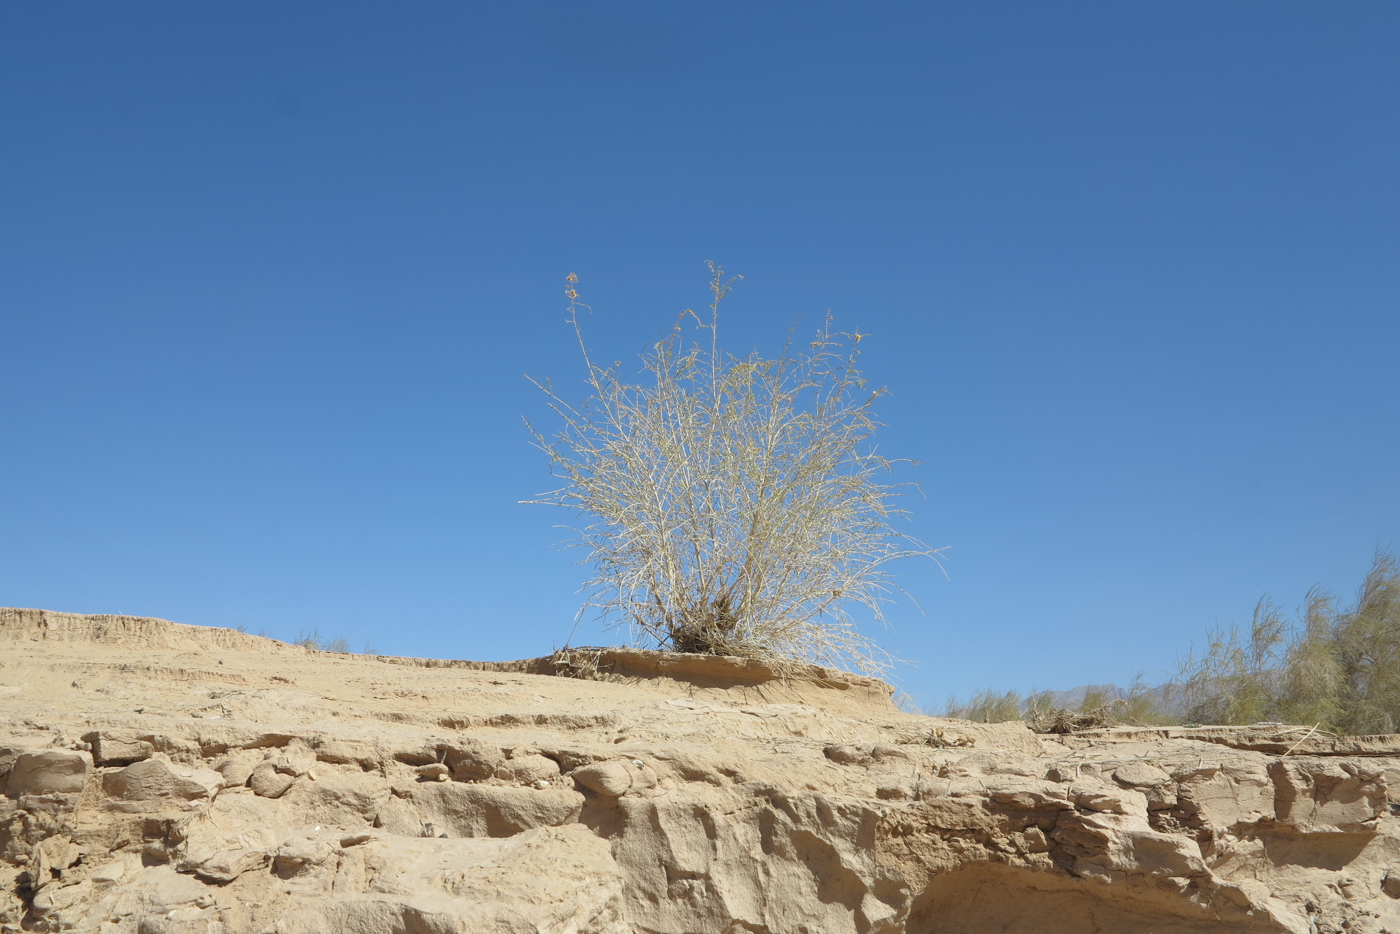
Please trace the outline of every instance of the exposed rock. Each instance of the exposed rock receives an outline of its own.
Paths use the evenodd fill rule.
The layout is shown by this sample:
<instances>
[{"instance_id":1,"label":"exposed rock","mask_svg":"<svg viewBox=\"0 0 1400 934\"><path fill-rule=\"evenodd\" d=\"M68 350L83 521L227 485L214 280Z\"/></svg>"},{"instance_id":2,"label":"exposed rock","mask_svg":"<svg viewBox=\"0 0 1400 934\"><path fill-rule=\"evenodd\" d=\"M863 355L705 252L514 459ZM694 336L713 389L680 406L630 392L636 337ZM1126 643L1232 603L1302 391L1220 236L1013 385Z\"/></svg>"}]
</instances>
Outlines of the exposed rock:
<instances>
[{"instance_id":1,"label":"exposed rock","mask_svg":"<svg viewBox=\"0 0 1400 934\"><path fill-rule=\"evenodd\" d=\"M310 837L299 837L288 840L279 847L273 861L274 872L282 878L286 879L312 871L326 862L334 854L334 847L328 842Z\"/></svg>"},{"instance_id":2,"label":"exposed rock","mask_svg":"<svg viewBox=\"0 0 1400 934\"><path fill-rule=\"evenodd\" d=\"M9 743L0 743L0 790L5 788L11 771L18 756L26 752L32 751L32 747L23 744Z\"/></svg>"},{"instance_id":3,"label":"exposed rock","mask_svg":"<svg viewBox=\"0 0 1400 934\"><path fill-rule=\"evenodd\" d=\"M91 745L94 759L97 765L126 765L149 758L156 750L150 742L138 738L134 731L95 731L85 734L83 739Z\"/></svg>"},{"instance_id":4,"label":"exposed rock","mask_svg":"<svg viewBox=\"0 0 1400 934\"><path fill-rule=\"evenodd\" d=\"M1322 759L1281 759L1270 764L1269 771L1274 783L1276 818L1300 831L1314 833L1375 833L1378 828L1377 821L1388 812L1383 769L1368 768L1364 761L1329 761Z\"/></svg>"},{"instance_id":5,"label":"exposed rock","mask_svg":"<svg viewBox=\"0 0 1400 934\"><path fill-rule=\"evenodd\" d=\"M427 765L421 766L417 769L418 774L422 779L432 781L447 781L451 780L451 771L447 765L440 763L431 763Z\"/></svg>"},{"instance_id":6,"label":"exposed rock","mask_svg":"<svg viewBox=\"0 0 1400 934\"><path fill-rule=\"evenodd\" d=\"M1400 737L1322 738L1304 728L1119 729L1043 738L1015 723L982 724L906 715L891 707L887 685L814 671L784 686L747 661L611 650L500 664L334 656L230 632L149 620L0 610L0 651L32 670L24 699L0 696L0 930L116 934L378 934L383 931L553 934L1078 934L1082 932L1400 933L1400 858Z\"/></svg>"},{"instance_id":7,"label":"exposed rock","mask_svg":"<svg viewBox=\"0 0 1400 934\"><path fill-rule=\"evenodd\" d=\"M1129 787L1144 789L1162 786L1171 782L1171 777L1164 771L1144 762L1137 761L1120 766L1113 770L1112 776L1119 784Z\"/></svg>"},{"instance_id":8,"label":"exposed rock","mask_svg":"<svg viewBox=\"0 0 1400 934\"><path fill-rule=\"evenodd\" d=\"M529 784L542 780L548 781L561 775L558 763L539 754L525 754L513 756L497 769L494 774L497 778Z\"/></svg>"},{"instance_id":9,"label":"exposed rock","mask_svg":"<svg viewBox=\"0 0 1400 934\"><path fill-rule=\"evenodd\" d=\"M279 752L268 759L277 772L297 777L306 776L313 768L317 760L316 754L304 740L294 738Z\"/></svg>"},{"instance_id":10,"label":"exposed rock","mask_svg":"<svg viewBox=\"0 0 1400 934\"><path fill-rule=\"evenodd\" d=\"M185 857L180 860L178 868L182 872L190 872L207 881L222 884L231 882L244 872L265 866L279 846L275 835L270 828L257 827L239 832L203 832L189 840Z\"/></svg>"},{"instance_id":11,"label":"exposed rock","mask_svg":"<svg viewBox=\"0 0 1400 934\"><path fill-rule=\"evenodd\" d=\"M570 776L581 786L598 794L609 797L619 797L631 789L636 768L629 762L621 760L609 760L582 767L573 771Z\"/></svg>"},{"instance_id":12,"label":"exposed rock","mask_svg":"<svg viewBox=\"0 0 1400 934\"><path fill-rule=\"evenodd\" d=\"M137 762L115 771L107 772L103 777L103 789L110 799L123 805L122 810L148 810L161 807L175 806L187 809L210 800L223 784L223 776L210 769L191 769L174 765L162 754L155 757Z\"/></svg>"},{"instance_id":13,"label":"exposed rock","mask_svg":"<svg viewBox=\"0 0 1400 934\"><path fill-rule=\"evenodd\" d=\"M506 759L504 753L498 748L493 748L481 743L469 742L461 746L445 750L446 762L454 778L459 781L481 781L494 777L496 770L504 766Z\"/></svg>"},{"instance_id":14,"label":"exposed rock","mask_svg":"<svg viewBox=\"0 0 1400 934\"><path fill-rule=\"evenodd\" d=\"M1266 768L1266 760L1246 759L1237 756L1227 759L1216 759L1213 764L1202 761L1173 768L1170 773L1177 783L1178 810L1184 815L1195 819L1207 826L1226 828L1252 824L1275 816L1276 790Z\"/></svg>"},{"instance_id":15,"label":"exposed rock","mask_svg":"<svg viewBox=\"0 0 1400 934\"><path fill-rule=\"evenodd\" d=\"M9 772L6 794L12 798L30 795L73 794L82 792L86 779L93 766L90 754L71 750L51 749L17 754Z\"/></svg>"},{"instance_id":16,"label":"exposed rock","mask_svg":"<svg viewBox=\"0 0 1400 934\"><path fill-rule=\"evenodd\" d=\"M451 837L507 837L532 828L563 825L578 820L584 801L583 795L571 790L560 789L540 790L528 788L479 784L447 783L416 786L412 795L412 805L422 818L433 822Z\"/></svg>"},{"instance_id":17,"label":"exposed rock","mask_svg":"<svg viewBox=\"0 0 1400 934\"><path fill-rule=\"evenodd\" d=\"M223 758L214 765L214 770L218 772L222 778L223 787L228 788L245 786L259 762L251 755L231 755Z\"/></svg>"},{"instance_id":18,"label":"exposed rock","mask_svg":"<svg viewBox=\"0 0 1400 934\"><path fill-rule=\"evenodd\" d=\"M279 770L273 762L264 761L251 772L248 782L254 793L264 798L280 798L296 781L296 776Z\"/></svg>"}]
</instances>

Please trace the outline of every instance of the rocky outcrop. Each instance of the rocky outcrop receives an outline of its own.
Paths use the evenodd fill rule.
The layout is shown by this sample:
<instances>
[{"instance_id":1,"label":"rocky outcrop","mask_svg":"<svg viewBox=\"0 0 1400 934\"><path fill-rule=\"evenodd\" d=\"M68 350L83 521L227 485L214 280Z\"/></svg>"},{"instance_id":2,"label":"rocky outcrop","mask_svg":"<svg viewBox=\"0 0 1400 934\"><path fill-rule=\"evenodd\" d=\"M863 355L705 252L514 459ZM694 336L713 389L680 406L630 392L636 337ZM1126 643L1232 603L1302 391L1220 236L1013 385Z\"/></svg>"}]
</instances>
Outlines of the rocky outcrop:
<instances>
[{"instance_id":1,"label":"rocky outcrop","mask_svg":"<svg viewBox=\"0 0 1400 934\"><path fill-rule=\"evenodd\" d=\"M1 611L0 664L0 930L176 934L255 932L646 932L650 934L975 934L979 932L1400 932L1400 823L1391 810L1400 793L1400 745L1382 736L1351 744L1288 728L1194 731L1113 730L1059 737L1036 737L1019 724L978 724L902 714L890 705L888 690L812 672L806 686L764 685L741 660L633 659L665 677L577 666L420 664L317 653L224 631L201 644L205 631L160 621L85 622L31 611Z\"/></svg>"}]
</instances>

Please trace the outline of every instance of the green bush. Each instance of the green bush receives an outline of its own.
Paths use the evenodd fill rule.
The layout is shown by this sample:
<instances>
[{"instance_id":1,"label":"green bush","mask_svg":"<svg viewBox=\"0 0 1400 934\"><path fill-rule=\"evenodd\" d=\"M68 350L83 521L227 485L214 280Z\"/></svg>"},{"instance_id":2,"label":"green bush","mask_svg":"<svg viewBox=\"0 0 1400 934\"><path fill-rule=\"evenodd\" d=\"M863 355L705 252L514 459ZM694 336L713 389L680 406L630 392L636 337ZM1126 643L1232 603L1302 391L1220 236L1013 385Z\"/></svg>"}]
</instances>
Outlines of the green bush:
<instances>
[{"instance_id":1,"label":"green bush","mask_svg":"<svg viewBox=\"0 0 1400 934\"><path fill-rule=\"evenodd\" d=\"M1310 724L1332 732L1355 734L1395 732L1400 725L1400 569L1393 554L1378 552L1352 606L1340 610L1333 596L1317 588L1309 592L1298 621L1286 621L1276 606L1264 600L1257 606L1247 638L1234 629L1210 631L1205 650L1198 655L1193 651L1181 662L1173 686L1191 722L1219 724L1245 724L1267 721Z\"/></svg>"},{"instance_id":2,"label":"green bush","mask_svg":"<svg viewBox=\"0 0 1400 934\"><path fill-rule=\"evenodd\" d=\"M949 697L943 715L948 717L988 723L1003 722L1021 719L1024 705L1023 697L1016 691L999 692L991 689L985 689L974 692L967 702L962 702L956 697Z\"/></svg>"},{"instance_id":3,"label":"green bush","mask_svg":"<svg viewBox=\"0 0 1400 934\"><path fill-rule=\"evenodd\" d=\"M1053 702L1051 693L1033 691L1024 697L1019 692L986 690L976 691L966 703L950 696L942 716L990 723L1023 720L1037 733L1064 732L1115 725L1162 725L1175 722L1175 718L1162 711L1155 694L1147 687L1140 674L1133 679L1126 697L1110 701L1099 691L1087 691L1079 706L1072 708Z\"/></svg>"},{"instance_id":4,"label":"green bush","mask_svg":"<svg viewBox=\"0 0 1400 934\"><path fill-rule=\"evenodd\" d=\"M1164 689L1150 690L1137 675L1125 698L1110 701L1091 691L1075 711L1052 703L1048 693L978 691L965 703L951 697L944 710L946 716L989 722L1022 719L1039 732L1063 732L1108 725L1166 725L1175 723L1229 725L1268 723L1303 724L1334 733L1357 735L1400 732L1400 566L1392 553L1378 551L1352 605L1342 609L1333 595L1316 587L1309 592L1297 620L1288 620L1278 606L1264 598L1257 604L1247 634L1235 627L1208 629L1205 647L1198 653L1194 646L1178 664L1177 674Z\"/></svg>"},{"instance_id":5,"label":"green bush","mask_svg":"<svg viewBox=\"0 0 1400 934\"><path fill-rule=\"evenodd\" d=\"M718 346L719 307L733 282L711 263L712 304L704 318L688 310L678 316L669 334L641 355L642 382L624 380L617 362L606 368L593 363L579 325L576 277L568 278L569 319L580 344L590 394L584 403L571 406L549 384L538 384L563 425L554 436L529 429L563 485L530 501L568 507L583 518L574 541L593 570L585 603L616 625L628 625L637 641L673 651L760 657L780 667L800 660L876 673L888 668L891 658L857 628L851 609L860 605L878 621L894 589L887 567L900 557L936 555L936 551L892 528L900 485L884 481L894 462L876 453L874 405L885 390L869 388L856 363L861 335L833 332L830 316L805 350L788 344L777 359L726 355ZM687 347L682 334L687 323L697 326L701 339Z\"/></svg>"}]
</instances>

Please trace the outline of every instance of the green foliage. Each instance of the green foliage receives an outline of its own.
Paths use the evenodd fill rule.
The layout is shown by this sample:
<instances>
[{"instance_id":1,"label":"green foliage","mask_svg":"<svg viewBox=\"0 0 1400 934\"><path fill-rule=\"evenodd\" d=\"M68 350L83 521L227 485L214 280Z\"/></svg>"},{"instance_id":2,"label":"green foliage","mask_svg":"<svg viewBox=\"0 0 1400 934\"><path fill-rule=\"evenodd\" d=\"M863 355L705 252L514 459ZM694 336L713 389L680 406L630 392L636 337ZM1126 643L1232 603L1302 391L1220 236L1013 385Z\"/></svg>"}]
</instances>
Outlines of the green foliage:
<instances>
[{"instance_id":1,"label":"green foliage","mask_svg":"<svg viewBox=\"0 0 1400 934\"><path fill-rule=\"evenodd\" d=\"M1288 620L1278 606L1264 599L1256 606L1247 633L1234 626L1208 630L1205 648L1197 654L1194 647L1179 663L1177 675L1166 689L1166 706L1180 714L1163 709L1160 692L1149 689L1138 674L1124 698L1109 702L1102 693L1090 690L1075 711L1053 703L1049 692L1032 692L1023 700L1017 692L978 691L965 703L950 697L945 716L988 722L1022 719L1038 732L1065 732L1111 725L1166 725L1175 723L1233 725L1261 723L1308 724L1335 733L1358 735L1400 732L1400 565L1393 554L1379 550L1352 606L1341 609L1333 595L1316 588L1308 593L1298 619Z\"/></svg>"},{"instance_id":2,"label":"green foliage","mask_svg":"<svg viewBox=\"0 0 1400 934\"><path fill-rule=\"evenodd\" d=\"M1197 657L1194 647L1180 663L1174 689L1183 701L1189 721L1217 724L1253 723L1268 719L1273 709L1286 643L1286 625L1275 606L1262 599L1255 609L1248 639L1242 641L1237 626L1208 630L1206 650Z\"/></svg>"},{"instance_id":3,"label":"green foliage","mask_svg":"<svg viewBox=\"0 0 1400 934\"><path fill-rule=\"evenodd\" d=\"M949 697L943 716L989 723L1018 720L1022 718L1023 698L1017 691L998 692L988 688L974 693L966 703L962 703L955 697Z\"/></svg>"},{"instance_id":4,"label":"green foliage","mask_svg":"<svg viewBox=\"0 0 1400 934\"><path fill-rule=\"evenodd\" d=\"M1113 709L1115 718L1124 724L1144 726L1167 725L1179 722L1178 718L1166 712L1162 708L1157 695L1149 688L1140 671L1134 677L1129 687L1127 699L1116 702Z\"/></svg>"},{"instance_id":5,"label":"green foliage","mask_svg":"<svg viewBox=\"0 0 1400 934\"><path fill-rule=\"evenodd\" d=\"M805 350L788 345L777 359L726 355L718 348L718 309L733 281L711 264L711 313L703 318L688 310L679 315L669 334L642 355L642 383L624 380L618 363L601 368L590 356L579 325L576 277L568 278L569 317L582 351L590 394L582 405L569 405L548 385L539 384L563 427L551 437L530 429L562 485L532 501L571 508L584 519L574 542L594 572L585 603L643 643L677 651L757 657L779 666L801 660L879 674L892 659L858 629L850 608L861 606L878 621L894 587L886 566L901 557L935 555L935 551L892 528L899 485L882 480L894 463L876 453L874 404L885 391L870 388L856 365L861 334L834 333L829 317ZM704 338L686 347L682 331L693 322Z\"/></svg>"},{"instance_id":6,"label":"green foliage","mask_svg":"<svg viewBox=\"0 0 1400 934\"><path fill-rule=\"evenodd\" d=\"M1107 697L1100 691L1092 690L1088 690L1079 708L1080 712L1094 710L1107 706L1108 702Z\"/></svg>"},{"instance_id":7,"label":"green foliage","mask_svg":"<svg viewBox=\"0 0 1400 934\"><path fill-rule=\"evenodd\" d=\"M1333 596L1315 588L1307 596L1300 620L1287 622L1275 605L1262 600L1257 607L1247 638L1234 629L1210 631L1205 651L1190 654L1181 662L1173 687L1184 704L1187 720L1200 723L1243 724L1269 721L1314 724L1333 732L1359 734L1395 732L1400 725L1400 569L1393 554L1378 552L1352 607L1339 610Z\"/></svg>"},{"instance_id":8,"label":"green foliage","mask_svg":"<svg viewBox=\"0 0 1400 934\"><path fill-rule=\"evenodd\" d=\"M1085 729L1116 725L1163 725L1175 722L1174 718L1162 711L1154 694L1138 674L1134 678L1126 697L1109 701L1101 691L1089 690L1075 710L1053 702L1051 691L1033 691L1024 697L1015 691L1000 692L988 689L975 692L966 703L950 696L941 716L984 722L1002 722L1020 719L1037 732L1065 733Z\"/></svg>"}]
</instances>

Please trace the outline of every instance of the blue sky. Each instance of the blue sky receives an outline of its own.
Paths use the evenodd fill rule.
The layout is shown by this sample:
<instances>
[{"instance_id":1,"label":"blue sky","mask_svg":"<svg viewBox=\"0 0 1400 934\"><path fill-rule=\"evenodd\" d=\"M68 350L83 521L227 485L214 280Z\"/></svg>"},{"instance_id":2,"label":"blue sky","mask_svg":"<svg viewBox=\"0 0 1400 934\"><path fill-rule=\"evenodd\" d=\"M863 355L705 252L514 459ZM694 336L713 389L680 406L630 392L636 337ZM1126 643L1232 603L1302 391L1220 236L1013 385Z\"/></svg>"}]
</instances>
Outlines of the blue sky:
<instances>
[{"instance_id":1,"label":"blue sky","mask_svg":"<svg viewBox=\"0 0 1400 934\"><path fill-rule=\"evenodd\" d=\"M554 543L555 512L517 504L551 482L519 419L545 412L524 373L582 387L560 289L577 272L601 356L630 359L684 306L704 304L706 259L747 277L730 301L725 344L772 354L795 319L812 327L829 308L840 325L867 331L866 372L885 387L883 451L922 461L912 533L948 549L947 574L910 564L900 580L925 608L893 607L885 644L920 664L902 671L902 686L924 704L980 687L1058 687L1163 674L1208 625L1245 620L1262 593L1293 607L1315 582L1350 594L1376 546L1400 543L1396 381L1400 326L1400 7L1387 3L565 4L7 4L0 8L0 427L0 604L247 626L285 638L312 628L390 653L490 659L541 655L568 638L583 572ZM615 639L585 622L575 643Z\"/></svg>"}]
</instances>

